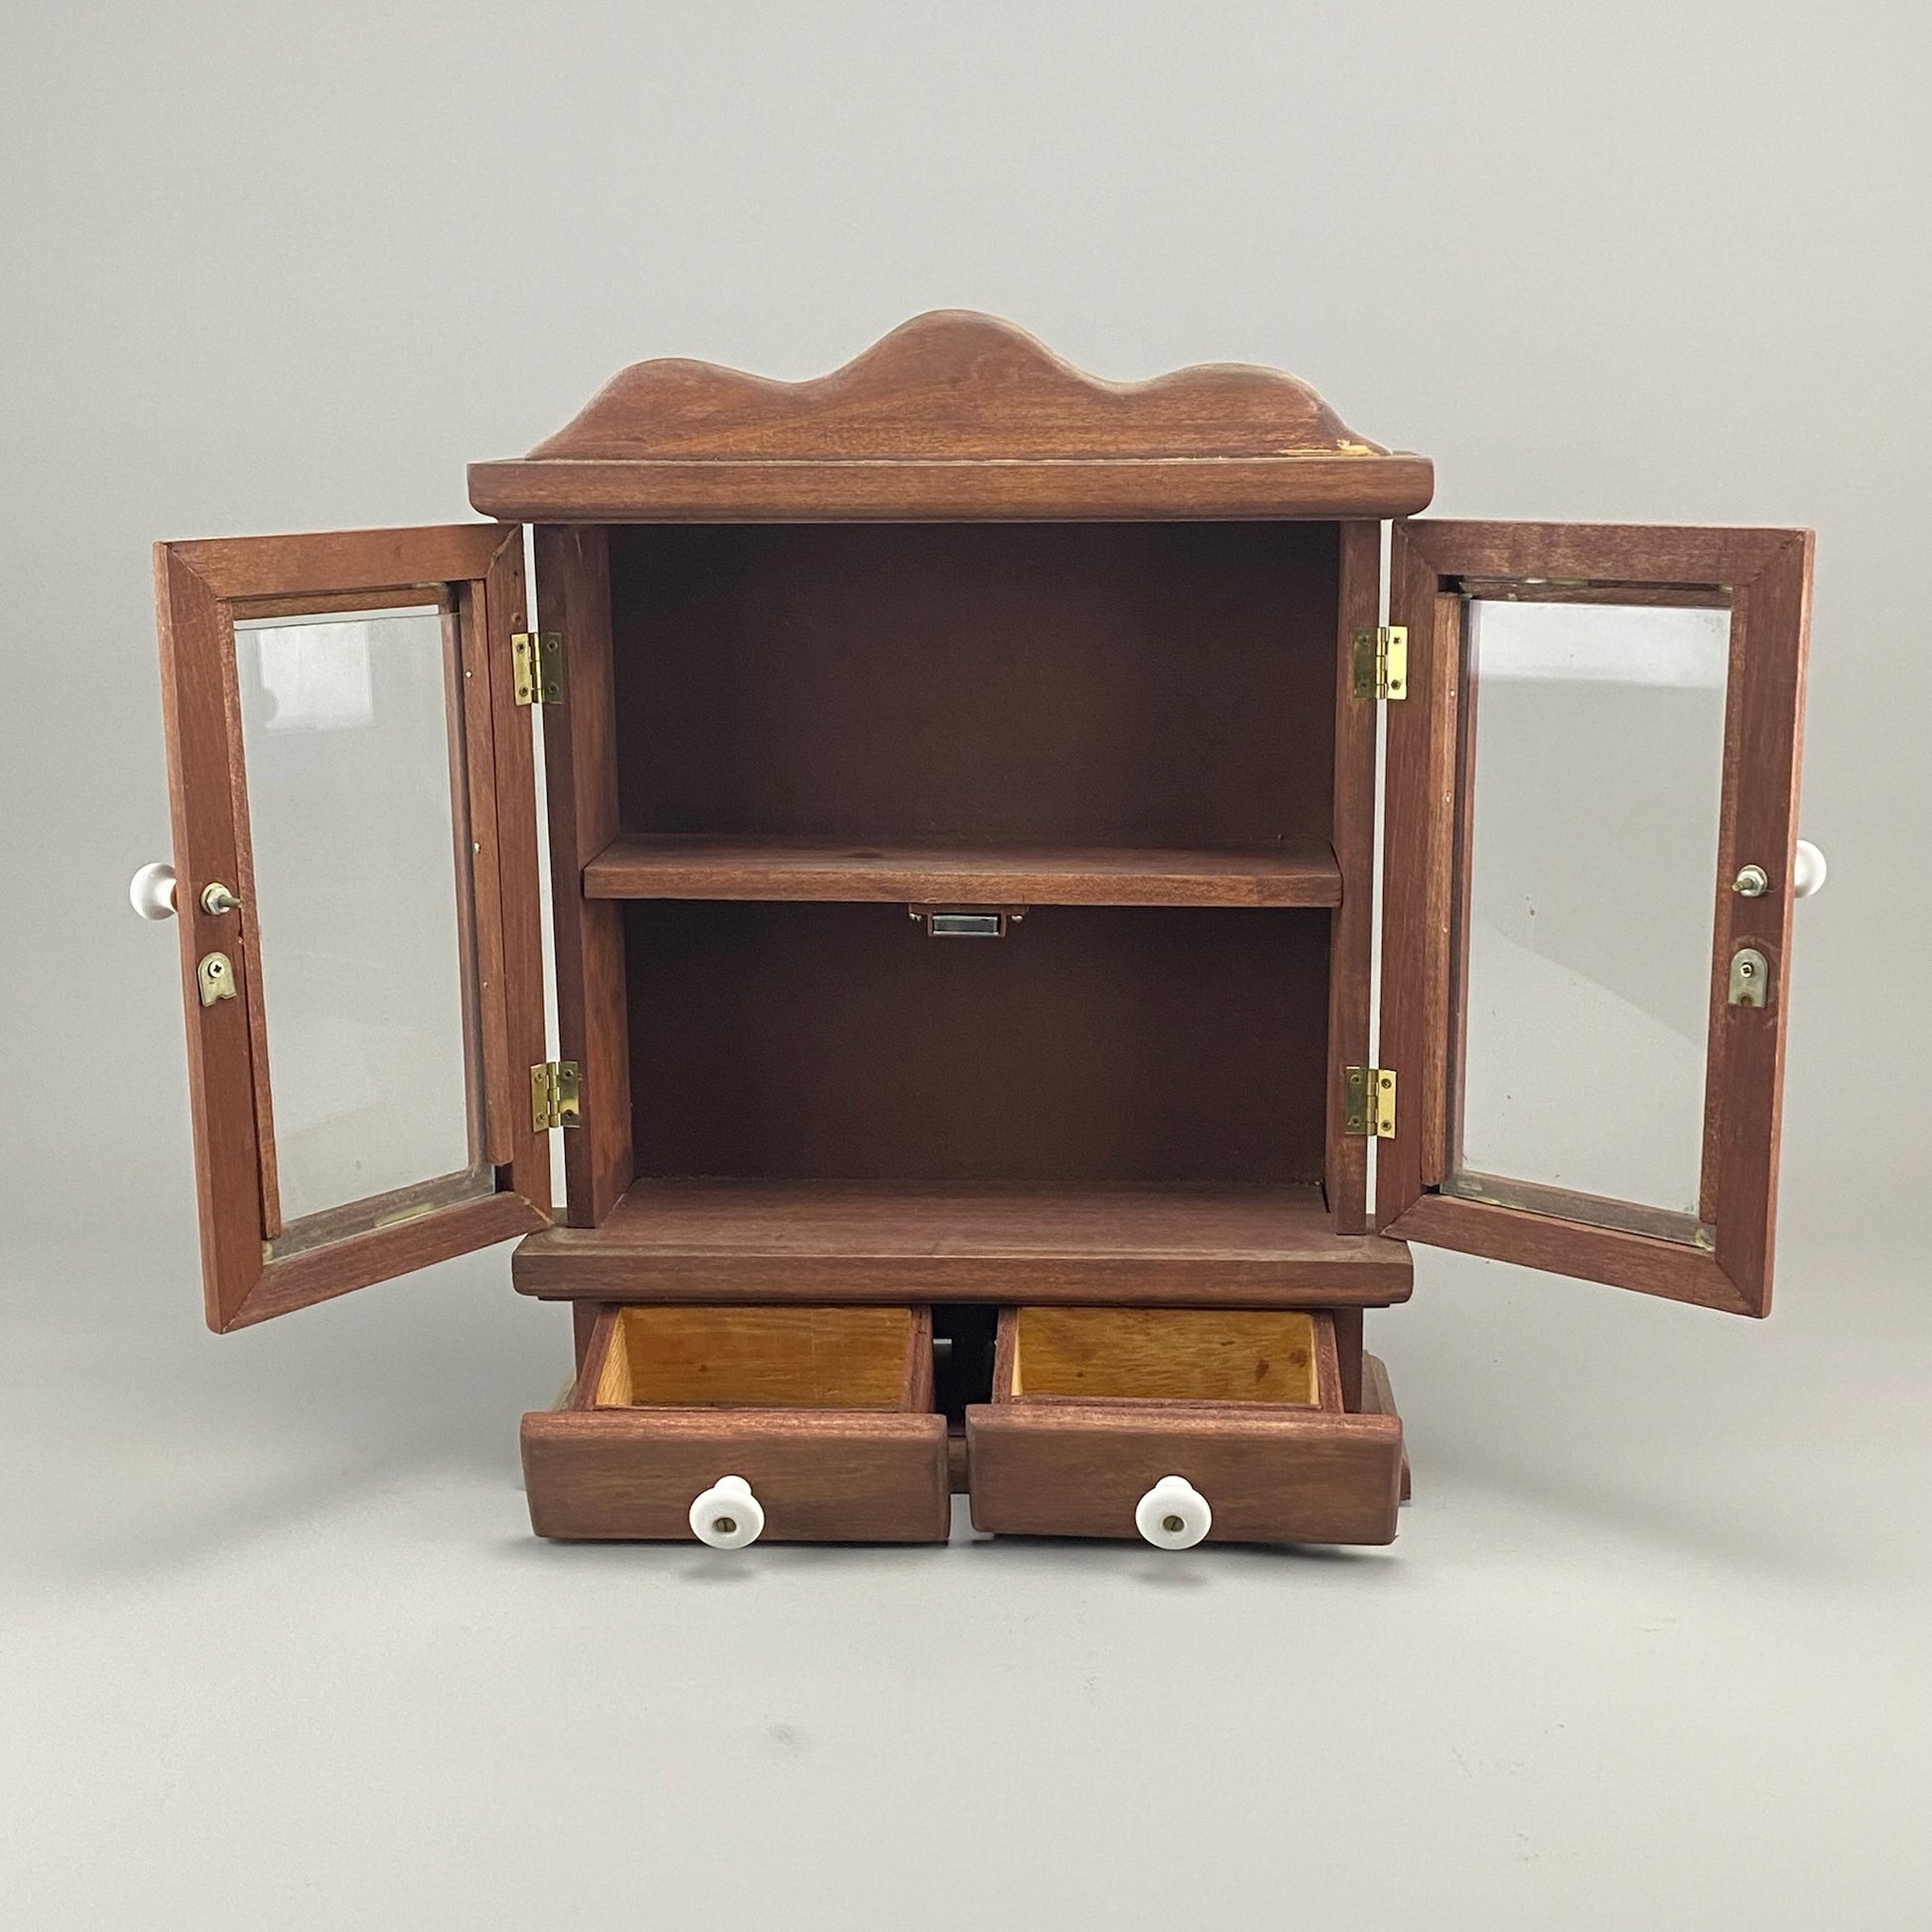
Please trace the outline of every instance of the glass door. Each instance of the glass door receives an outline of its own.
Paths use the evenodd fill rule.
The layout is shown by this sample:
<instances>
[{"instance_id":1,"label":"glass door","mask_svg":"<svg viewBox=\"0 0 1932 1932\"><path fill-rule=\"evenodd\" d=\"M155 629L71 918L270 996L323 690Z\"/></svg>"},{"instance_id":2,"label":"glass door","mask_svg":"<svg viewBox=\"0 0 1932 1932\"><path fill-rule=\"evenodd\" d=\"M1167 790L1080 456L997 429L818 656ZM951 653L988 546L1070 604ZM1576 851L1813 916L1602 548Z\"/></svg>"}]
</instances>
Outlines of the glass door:
<instances>
[{"instance_id":1,"label":"glass door","mask_svg":"<svg viewBox=\"0 0 1932 1932\"><path fill-rule=\"evenodd\" d=\"M206 1297L210 1326L240 1326L548 1223L548 1155L531 1109L531 1070L544 1056L530 716L513 703L509 635L524 622L520 528L474 526L159 545L156 560Z\"/></svg>"},{"instance_id":2,"label":"glass door","mask_svg":"<svg viewBox=\"0 0 1932 1932\"><path fill-rule=\"evenodd\" d=\"M1397 1133L1378 1145L1377 1220L1391 1233L1739 1312L1763 1314L1770 1291L1784 996L1796 872L1795 805L1811 544L1806 532L1421 522L1396 526L1390 620L1409 630L1409 696L1389 708L1381 1064L1398 1075Z\"/></svg>"}]
</instances>

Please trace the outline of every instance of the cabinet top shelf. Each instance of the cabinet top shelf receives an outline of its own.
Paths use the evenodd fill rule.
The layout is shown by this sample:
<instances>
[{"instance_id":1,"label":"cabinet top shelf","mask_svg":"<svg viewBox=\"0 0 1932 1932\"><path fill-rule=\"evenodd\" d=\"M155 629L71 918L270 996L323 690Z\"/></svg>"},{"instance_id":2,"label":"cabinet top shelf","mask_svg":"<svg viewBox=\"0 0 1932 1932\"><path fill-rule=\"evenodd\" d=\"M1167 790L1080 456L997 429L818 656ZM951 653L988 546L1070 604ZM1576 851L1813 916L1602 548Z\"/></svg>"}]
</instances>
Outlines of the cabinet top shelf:
<instances>
[{"instance_id":1,"label":"cabinet top shelf","mask_svg":"<svg viewBox=\"0 0 1932 1932\"><path fill-rule=\"evenodd\" d=\"M1341 902L1341 873L1328 841L1306 837L1263 848L1191 850L1035 847L876 847L849 842L671 834L625 834L615 840L584 868L583 893L592 899L644 898L1120 906L1333 907Z\"/></svg>"}]
</instances>

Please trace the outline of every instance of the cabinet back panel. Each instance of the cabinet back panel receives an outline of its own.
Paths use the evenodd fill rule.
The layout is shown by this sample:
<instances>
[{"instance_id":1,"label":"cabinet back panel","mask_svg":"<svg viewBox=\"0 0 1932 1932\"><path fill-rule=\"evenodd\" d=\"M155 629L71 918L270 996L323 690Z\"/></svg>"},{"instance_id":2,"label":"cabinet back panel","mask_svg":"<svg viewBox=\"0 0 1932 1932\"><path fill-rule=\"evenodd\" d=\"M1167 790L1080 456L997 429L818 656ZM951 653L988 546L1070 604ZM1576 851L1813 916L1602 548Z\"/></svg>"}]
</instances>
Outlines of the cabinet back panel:
<instances>
[{"instance_id":1,"label":"cabinet back panel","mask_svg":"<svg viewBox=\"0 0 1932 1932\"><path fill-rule=\"evenodd\" d=\"M632 900L624 906L635 1149L639 1173L1039 1185L1318 1181L1322 1171L1327 1014L1328 913L1304 909L1035 907L1003 939L933 939L897 904Z\"/></svg>"},{"instance_id":2,"label":"cabinet back panel","mask_svg":"<svg viewBox=\"0 0 1932 1932\"><path fill-rule=\"evenodd\" d=\"M876 843L960 842L1170 846L1257 845L1330 833L1338 531L1332 523L619 526L609 532L621 819L626 831L787 834Z\"/></svg>"}]
</instances>

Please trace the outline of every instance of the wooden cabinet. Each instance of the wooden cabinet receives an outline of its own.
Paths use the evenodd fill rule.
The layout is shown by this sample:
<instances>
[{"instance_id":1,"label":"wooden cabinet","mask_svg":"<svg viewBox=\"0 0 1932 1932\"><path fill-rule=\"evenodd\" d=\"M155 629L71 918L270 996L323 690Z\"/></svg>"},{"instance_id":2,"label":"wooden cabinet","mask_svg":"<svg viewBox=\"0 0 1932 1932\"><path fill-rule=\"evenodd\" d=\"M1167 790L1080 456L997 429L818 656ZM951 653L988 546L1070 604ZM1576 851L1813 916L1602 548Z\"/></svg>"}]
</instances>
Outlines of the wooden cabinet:
<instances>
[{"instance_id":1,"label":"wooden cabinet","mask_svg":"<svg viewBox=\"0 0 1932 1932\"><path fill-rule=\"evenodd\" d=\"M943 1538L949 1477L992 1530L1128 1536L1151 1483L1183 1477L1213 1510L1212 1538L1379 1542L1392 1536L1402 1438L1361 1314L1408 1298L1412 1238L1742 1313L1768 1309L1790 910L1804 878L1794 810L1811 541L1804 531L1427 522L1430 462L1365 441L1293 376L1221 365L1123 386L1086 378L1008 324L945 313L911 321L833 376L787 385L682 360L632 366L528 458L471 468L477 526L159 545L157 574L207 1320L224 1331L514 1235L516 1288L577 1307L580 1376L567 1406L524 1423L533 1523L545 1535L684 1536L697 1495L742 1477L773 1539ZM535 733L541 732L558 1041L546 1045ZM1370 1053L1378 803L1382 821L1380 1042ZM551 1133L561 1133L567 1187L551 1201Z\"/></svg>"}]
</instances>

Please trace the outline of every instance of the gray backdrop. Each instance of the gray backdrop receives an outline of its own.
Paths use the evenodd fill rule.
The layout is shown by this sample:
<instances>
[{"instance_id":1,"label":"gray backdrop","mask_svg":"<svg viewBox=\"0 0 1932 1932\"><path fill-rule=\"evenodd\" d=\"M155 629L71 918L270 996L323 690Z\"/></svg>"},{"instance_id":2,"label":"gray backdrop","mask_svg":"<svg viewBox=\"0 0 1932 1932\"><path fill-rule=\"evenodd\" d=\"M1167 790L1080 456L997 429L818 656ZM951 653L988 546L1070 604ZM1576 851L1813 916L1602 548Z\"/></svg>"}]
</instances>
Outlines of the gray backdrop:
<instances>
[{"instance_id":1,"label":"gray backdrop","mask_svg":"<svg viewBox=\"0 0 1932 1932\"><path fill-rule=\"evenodd\" d=\"M1928 397L1927 15L1922 5L1517 5L1451 7L1090 6L7 8L0 73L0 514L10 590L0 730L8 996L0 1005L6 1309L0 1898L21 1927L705 1926L1907 1927L1926 1910L1925 1085ZM1811 523L1819 534L1804 823L1835 869L1801 924L1793 980L1778 1313L1766 1326L1425 1252L1413 1305L1370 1322L1409 1419L1419 1494L1392 1552L1312 1556L971 1543L922 1554L545 1548L525 1535L513 1425L566 1370L563 1317L513 1299L501 1250L225 1340L201 1330L174 934L129 915L125 876L168 844L147 553L151 539L462 518L466 460L523 452L629 359L686 352L791 377L831 368L909 313L951 303L1013 316L1087 369L1125 379L1211 357L1302 371L1364 433L1438 459L1440 511L1464 515Z\"/></svg>"}]
</instances>

